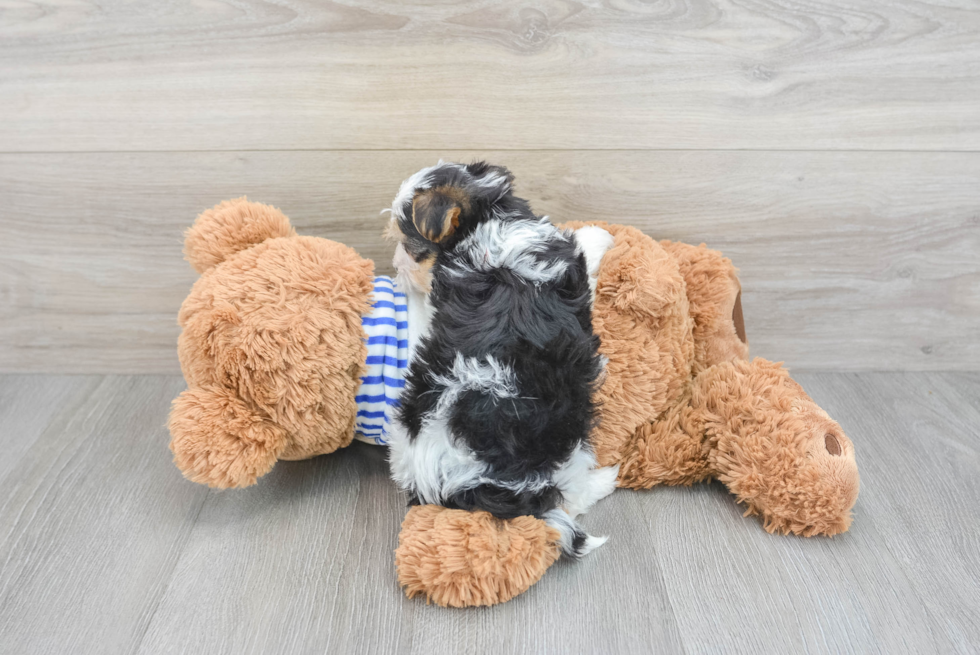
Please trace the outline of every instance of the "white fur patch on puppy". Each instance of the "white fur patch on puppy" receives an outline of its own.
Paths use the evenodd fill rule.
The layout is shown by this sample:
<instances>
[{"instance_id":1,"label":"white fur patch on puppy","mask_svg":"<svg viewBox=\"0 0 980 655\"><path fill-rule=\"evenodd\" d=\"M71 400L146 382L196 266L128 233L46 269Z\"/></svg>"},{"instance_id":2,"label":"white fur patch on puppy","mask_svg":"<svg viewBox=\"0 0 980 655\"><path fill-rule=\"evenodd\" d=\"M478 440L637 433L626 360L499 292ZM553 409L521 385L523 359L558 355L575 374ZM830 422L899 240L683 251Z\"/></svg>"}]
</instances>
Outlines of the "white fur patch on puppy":
<instances>
[{"instance_id":1,"label":"white fur patch on puppy","mask_svg":"<svg viewBox=\"0 0 980 655\"><path fill-rule=\"evenodd\" d=\"M390 440L389 458L391 467L392 477L401 488L415 494L423 504L440 504L457 492L476 486L486 471L486 465L479 461L472 452L454 438L445 419L437 418L427 421L423 429L426 437L412 441L398 421L394 422Z\"/></svg>"},{"instance_id":2,"label":"white fur patch on puppy","mask_svg":"<svg viewBox=\"0 0 980 655\"><path fill-rule=\"evenodd\" d=\"M561 492L564 499L563 507L570 516L574 518L588 511L595 503L615 491L619 466L597 468L597 461L590 448L579 446L568 460L554 473L553 480Z\"/></svg>"},{"instance_id":3,"label":"white fur patch on puppy","mask_svg":"<svg viewBox=\"0 0 980 655\"><path fill-rule=\"evenodd\" d=\"M396 247L393 263L397 271L395 278L397 285L405 291L408 311L408 323L409 358L410 364L420 340L427 335L434 311L427 292L419 287L416 274L420 265L412 259L405 250L401 243Z\"/></svg>"},{"instance_id":4,"label":"white fur patch on puppy","mask_svg":"<svg viewBox=\"0 0 980 655\"><path fill-rule=\"evenodd\" d=\"M559 544L563 553L571 557L580 558L606 542L609 537L596 537L585 534L572 517L570 517L562 508L556 508L545 513L543 517L546 524L560 532ZM576 546L577 537L581 544Z\"/></svg>"},{"instance_id":5,"label":"white fur patch on puppy","mask_svg":"<svg viewBox=\"0 0 980 655\"><path fill-rule=\"evenodd\" d=\"M614 237L606 230L597 226L585 226L575 231L574 236L580 249L585 256L593 305L595 296L598 275L602 259L606 252L614 245Z\"/></svg>"},{"instance_id":6,"label":"white fur patch on puppy","mask_svg":"<svg viewBox=\"0 0 980 655\"><path fill-rule=\"evenodd\" d=\"M544 218L536 222L524 221L504 221L493 219L478 225L475 230L460 243L456 250L465 255L466 261L460 263L468 270L448 269L453 275L462 276L472 271L488 272L494 269L507 268L525 280L538 284L559 278L566 272L569 263L560 259L548 260L540 259L537 255L544 252L549 242L558 239L565 239L565 235Z\"/></svg>"},{"instance_id":7,"label":"white fur patch on puppy","mask_svg":"<svg viewBox=\"0 0 980 655\"><path fill-rule=\"evenodd\" d=\"M510 367L498 361L489 354L485 359L485 364L476 358L466 358L457 351L451 374L446 376L432 375L434 383L445 385L445 389L440 397L435 414L441 417L446 416L449 409L463 392L469 390L477 390L491 394L498 398L512 398L518 395L516 376Z\"/></svg>"},{"instance_id":8,"label":"white fur patch on puppy","mask_svg":"<svg viewBox=\"0 0 980 655\"><path fill-rule=\"evenodd\" d=\"M494 200L498 199L508 192L512 188L506 177L496 172L491 172L481 177L475 179L474 183L478 186L489 189L493 189L497 192L497 196Z\"/></svg>"}]
</instances>

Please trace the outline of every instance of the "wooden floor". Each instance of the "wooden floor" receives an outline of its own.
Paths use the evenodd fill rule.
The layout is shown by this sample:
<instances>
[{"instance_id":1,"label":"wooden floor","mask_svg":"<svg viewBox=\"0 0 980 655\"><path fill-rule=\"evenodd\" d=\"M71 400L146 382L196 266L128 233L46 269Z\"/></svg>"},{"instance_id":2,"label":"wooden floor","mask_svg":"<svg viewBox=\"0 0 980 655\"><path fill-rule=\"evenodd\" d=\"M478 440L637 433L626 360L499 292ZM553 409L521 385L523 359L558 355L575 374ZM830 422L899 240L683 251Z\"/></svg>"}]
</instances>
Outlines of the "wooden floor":
<instances>
[{"instance_id":1,"label":"wooden floor","mask_svg":"<svg viewBox=\"0 0 980 655\"><path fill-rule=\"evenodd\" d=\"M217 493L184 480L170 462L164 424L168 401L184 387L174 376L0 376L0 623L0 653L419 653L642 653L795 652L920 653L977 652L980 634L980 375L964 373L818 373L796 375L819 403L839 420L856 445L863 483L852 530L833 539L769 536L755 519L746 519L720 484L613 494L584 519L591 532L612 537L606 545L579 563L559 562L529 593L491 609L447 610L405 598L397 587L392 554L406 503L388 479L384 450L358 443L340 453L298 463L281 463L253 489Z\"/></svg>"}]
</instances>

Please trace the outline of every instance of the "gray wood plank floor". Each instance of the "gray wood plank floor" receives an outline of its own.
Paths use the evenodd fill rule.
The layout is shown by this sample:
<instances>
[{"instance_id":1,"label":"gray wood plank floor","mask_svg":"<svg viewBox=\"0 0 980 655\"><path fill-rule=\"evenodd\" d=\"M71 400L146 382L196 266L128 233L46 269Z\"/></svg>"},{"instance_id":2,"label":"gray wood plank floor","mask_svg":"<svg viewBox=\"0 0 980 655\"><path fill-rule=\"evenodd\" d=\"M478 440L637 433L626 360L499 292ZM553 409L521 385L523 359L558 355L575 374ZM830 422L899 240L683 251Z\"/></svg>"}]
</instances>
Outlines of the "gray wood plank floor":
<instances>
[{"instance_id":1,"label":"gray wood plank floor","mask_svg":"<svg viewBox=\"0 0 980 655\"><path fill-rule=\"evenodd\" d=\"M170 462L164 423L169 401L184 384L175 376L100 377L0 376L0 602L0 652L7 653L440 653L861 652L978 652L980 629L980 375L971 373L817 373L795 375L814 398L842 423L857 446L863 484L851 531L832 539L771 536L741 512L721 485L616 493L583 519L592 533L611 535L609 543L579 563L560 562L530 591L509 603L490 609L447 610L406 599L397 587L392 558L405 503L388 479L383 450L361 444L311 461L283 463L252 489L217 493L184 481Z\"/></svg>"}]
</instances>

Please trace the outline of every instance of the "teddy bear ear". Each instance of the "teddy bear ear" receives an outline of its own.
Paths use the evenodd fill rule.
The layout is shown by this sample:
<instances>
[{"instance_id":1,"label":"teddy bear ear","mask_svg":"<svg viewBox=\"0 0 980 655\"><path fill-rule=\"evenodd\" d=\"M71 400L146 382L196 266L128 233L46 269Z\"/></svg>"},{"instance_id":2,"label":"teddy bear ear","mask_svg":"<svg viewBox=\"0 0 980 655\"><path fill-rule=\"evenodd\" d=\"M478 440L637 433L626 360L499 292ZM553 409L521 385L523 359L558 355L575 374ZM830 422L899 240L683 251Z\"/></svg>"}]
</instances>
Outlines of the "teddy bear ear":
<instances>
[{"instance_id":1,"label":"teddy bear ear","mask_svg":"<svg viewBox=\"0 0 980 655\"><path fill-rule=\"evenodd\" d=\"M200 214L193 225L185 233L184 255L197 272L202 273L236 253L271 238L295 236L295 232L284 214L275 207L249 201L243 197L233 200L225 201Z\"/></svg>"}]
</instances>

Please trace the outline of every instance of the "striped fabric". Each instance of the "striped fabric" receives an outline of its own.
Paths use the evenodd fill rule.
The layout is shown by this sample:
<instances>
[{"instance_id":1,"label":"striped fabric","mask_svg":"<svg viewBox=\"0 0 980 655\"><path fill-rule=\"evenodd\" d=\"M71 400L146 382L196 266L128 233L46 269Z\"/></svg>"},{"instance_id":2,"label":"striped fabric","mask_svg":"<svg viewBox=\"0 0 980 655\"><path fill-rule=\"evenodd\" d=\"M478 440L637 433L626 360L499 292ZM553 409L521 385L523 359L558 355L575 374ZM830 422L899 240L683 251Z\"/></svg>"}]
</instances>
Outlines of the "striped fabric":
<instances>
[{"instance_id":1,"label":"striped fabric","mask_svg":"<svg viewBox=\"0 0 980 655\"><path fill-rule=\"evenodd\" d=\"M367 337L367 374L361 378L361 385L355 398L357 405L357 416L355 426L355 438L368 443L385 445L393 410L398 406L398 399L405 384L404 376L408 363L408 317L406 294L399 291L392 279L386 276L377 276L374 281L373 304L369 314L362 318L362 325Z\"/></svg>"}]
</instances>

